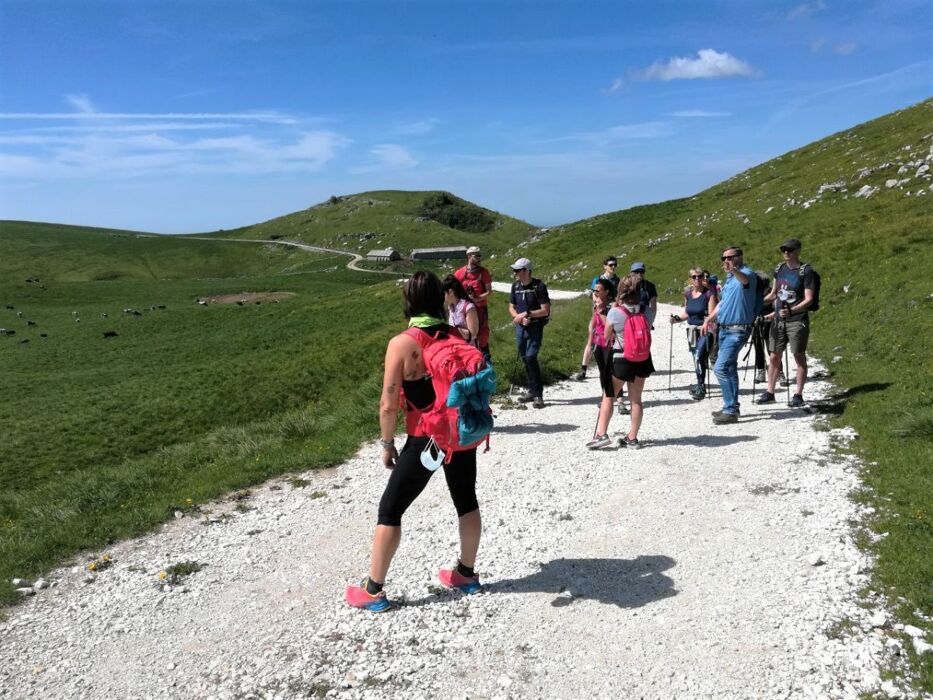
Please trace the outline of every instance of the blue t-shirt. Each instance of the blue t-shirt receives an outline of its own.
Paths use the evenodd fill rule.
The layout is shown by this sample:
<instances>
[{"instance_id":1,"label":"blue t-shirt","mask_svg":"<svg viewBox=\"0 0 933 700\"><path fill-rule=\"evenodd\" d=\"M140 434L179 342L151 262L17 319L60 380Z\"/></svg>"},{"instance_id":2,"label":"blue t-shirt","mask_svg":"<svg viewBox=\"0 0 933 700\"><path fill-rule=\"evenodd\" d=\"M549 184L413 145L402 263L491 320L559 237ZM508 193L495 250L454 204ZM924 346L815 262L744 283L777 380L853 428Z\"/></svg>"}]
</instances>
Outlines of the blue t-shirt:
<instances>
[{"instance_id":1,"label":"blue t-shirt","mask_svg":"<svg viewBox=\"0 0 933 700\"><path fill-rule=\"evenodd\" d=\"M720 325L752 324L755 319L755 303L758 280L753 270L744 264L738 271L747 276L748 280L747 286L743 286L731 272L727 276L722 288L721 297L717 318Z\"/></svg>"},{"instance_id":2,"label":"blue t-shirt","mask_svg":"<svg viewBox=\"0 0 933 700\"><path fill-rule=\"evenodd\" d=\"M685 310L688 316L688 324L698 326L702 324L707 314L709 301L711 294L709 291L705 291L695 298L692 296L693 292L692 289L685 293Z\"/></svg>"},{"instance_id":3,"label":"blue t-shirt","mask_svg":"<svg viewBox=\"0 0 933 700\"><path fill-rule=\"evenodd\" d=\"M805 300L805 289L815 289L815 283L812 269L807 265L803 275L799 274L802 266L792 270L786 263L782 263L776 271L775 280L777 284L778 296L774 303L775 310L781 310L785 304L783 298L788 298L786 305L790 307ZM799 314L808 313L804 311Z\"/></svg>"}]
</instances>

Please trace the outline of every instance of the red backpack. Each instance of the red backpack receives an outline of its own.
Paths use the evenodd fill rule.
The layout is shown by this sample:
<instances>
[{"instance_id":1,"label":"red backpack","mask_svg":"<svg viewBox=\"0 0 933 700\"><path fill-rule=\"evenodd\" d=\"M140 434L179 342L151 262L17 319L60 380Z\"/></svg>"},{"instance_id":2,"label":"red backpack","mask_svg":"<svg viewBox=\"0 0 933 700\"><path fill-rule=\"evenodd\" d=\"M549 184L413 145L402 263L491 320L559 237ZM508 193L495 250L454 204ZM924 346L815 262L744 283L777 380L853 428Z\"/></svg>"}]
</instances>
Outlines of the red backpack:
<instances>
[{"instance_id":1,"label":"red backpack","mask_svg":"<svg viewBox=\"0 0 933 700\"><path fill-rule=\"evenodd\" d=\"M480 350L457 335L440 331L433 335L418 328L410 328L404 332L420 344L426 369L431 378L435 396L434 404L420 415L420 425L426 435L432 438L445 454L444 462L449 463L454 452L470 450L486 439L488 451L488 437L493 425L489 400L495 389L496 375Z\"/></svg>"},{"instance_id":2,"label":"red backpack","mask_svg":"<svg viewBox=\"0 0 933 700\"><path fill-rule=\"evenodd\" d=\"M644 361L650 359L651 337L650 325L644 313L639 312L635 314L630 313L625 307L620 307L626 319L623 329L623 357L628 360L636 362Z\"/></svg>"}]
</instances>

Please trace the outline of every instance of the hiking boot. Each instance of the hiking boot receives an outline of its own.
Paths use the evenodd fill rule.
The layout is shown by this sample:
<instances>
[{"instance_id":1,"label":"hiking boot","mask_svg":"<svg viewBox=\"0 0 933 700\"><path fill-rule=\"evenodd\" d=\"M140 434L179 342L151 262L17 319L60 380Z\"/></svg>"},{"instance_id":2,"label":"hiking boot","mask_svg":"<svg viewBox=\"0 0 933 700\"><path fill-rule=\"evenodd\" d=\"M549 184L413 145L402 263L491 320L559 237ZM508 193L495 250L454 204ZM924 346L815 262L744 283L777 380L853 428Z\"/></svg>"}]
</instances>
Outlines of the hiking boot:
<instances>
[{"instance_id":1,"label":"hiking boot","mask_svg":"<svg viewBox=\"0 0 933 700\"><path fill-rule=\"evenodd\" d=\"M584 369L572 375L572 379L576 381L585 381L587 373L585 369Z\"/></svg>"},{"instance_id":2,"label":"hiking boot","mask_svg":"<svg viewBox=\"0 0 933 700\"><path fill-rule=\"evenodd\" d=\"M533 408L537 409L541 409L545 407L545 403L542 397L534 397L532 404Z\"/></svg>"},{"instance_id":3,"label":"hiking boot","mask_svg":"<svg viewBox=\"0 0 933 700\"><path fill-rule=\"evenodd\" d=\"M729 413L721 411L712 412L713 423L719 425L737 423L739 417L737 413Z\"/></svg>"},{"instance_id":4,"label":"hiking boot","mask_svg":"<svg viewBox=\"0 0 933 700\"><path fill-rule=\"evenodd\" d=\"M466 577L459 573L456 568L449 569L445 568L441 568L438 572L438 579L443 586L450 589L456 588L465 594L473 594L481 591L481 586L479 576Z\"/></svg>"},{"instance_id":5,"label":"hiking boot","mask_svg":"<svg viewBox=\"0 0 933 700\"><path fill-rule=\"evenodd\" d=\"M586 443L586 447L591 450L595 450L604 449L610 446L612 442L608 435L608 434L600 436L594 436L591 440Z\"/></svg>"},{"instance_id":6,"label":"hiking boot","mask_svg":"<svg viewBox=\"0 0 933 700\"><path fill-rule=\"evenodd\" d=\"M800 408L804 406L804 402L801 394L794 394L791 400L788 405L789 407L794 408Z\"/></svg>"},{"instance_id":7,"label":"hiking boot","mask_svg":"<svg viewBox=\"0 0 933 700\"><path fill-rule=\"evenodd\" d=\"M372 612L384 612L388 610L392 607L386 596L385 592L381 591L374 595L369 593L366 589L366 584L368 579L364 578L360 585L347 586L345 593L345 601L352 607L365 610Z\"/></svg>"},{"instance_id":8,"label":"hiking boot","mask_svg":"<svg viewBox=\"0 0 933 700\"><path fill-rule=\"evenodd\" d=\"M633 449L641 449L641 444L637 438L630 439L626 436L624 436L618 440L618 445L620 448Z\"/></svg>"},{"instance_id":9,"label":"hiking boot","mask_svg":"<svg viewBox=\"0 0 933 700\"><path fill-rule=\"evenodd\" d=\"M520 403L528 403L534 401L535 396L528 392L524 392L517 397L516 401Z\"/></svg>"},{"instance_id":10,"label":"hiking boot","mask_svg":"<svg viewBox=\"0 0 933 700\"><path fill-rule=\"evenodd\" d=\"M760 369L755 372L755 383L765 383L767 380L766 373L766 369Z\"/></svg>"},{"instance_id":11,"label":"hiking boot","mask_svg":"<svg viewBox=\"0 0 933 700\"><path fill-rule=\"evenodd\" d=\"M766 404L775 402L775 394L766 390L759 396L756 402L758 404Z\"/></svg>"}]
</instances>

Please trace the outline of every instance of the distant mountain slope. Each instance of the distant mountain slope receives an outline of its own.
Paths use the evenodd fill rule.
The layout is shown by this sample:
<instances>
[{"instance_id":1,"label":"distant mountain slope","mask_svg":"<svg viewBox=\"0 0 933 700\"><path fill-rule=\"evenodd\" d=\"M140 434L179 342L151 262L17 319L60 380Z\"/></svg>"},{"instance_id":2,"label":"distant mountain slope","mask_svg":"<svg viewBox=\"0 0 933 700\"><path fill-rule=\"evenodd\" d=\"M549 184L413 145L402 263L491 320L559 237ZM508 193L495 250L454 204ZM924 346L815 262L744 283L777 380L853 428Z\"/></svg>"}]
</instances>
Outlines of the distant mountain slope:
<instances>
[{"instance_id":1,"label":"distant mountain slope","mask_svg":"<svg viewBox=\"0 0 933 700\"><path fill-rule=\"evenodd\" d=\"M446 192L392 191L374 191L339 197L335 196L315 206L261 223L234 230L206 234L227 237L265 239L280 238L364 253L371 249L392 246L407 255L413 247L479 245L492 252L513 246L532 235L536 229L530 224L481 207Z\"/></svg>"},{"instance_id":2,"label":"distant mountain slope","mask_svg":"<svg viewBox=\"0 0 933 700\"><path fill-rule=\"evenodd\" d=\"M690 264L718 265L718 248L734 243L745 247L748 261L767 270L777 259L778 239L794 236L804 240L804 257L817 262L833 276L845 273L865 255L867 262L899 268L907 251L922 252L929 241L933 208L933 194L930 189L933 164L933 99L828 137L743 172L695 196L608 213L552 229L525 250L549 278L584 285L599 268L600 258L610 253L647 262L651 276L669 296L678 293Z\"/></svg>"}]
</instances>

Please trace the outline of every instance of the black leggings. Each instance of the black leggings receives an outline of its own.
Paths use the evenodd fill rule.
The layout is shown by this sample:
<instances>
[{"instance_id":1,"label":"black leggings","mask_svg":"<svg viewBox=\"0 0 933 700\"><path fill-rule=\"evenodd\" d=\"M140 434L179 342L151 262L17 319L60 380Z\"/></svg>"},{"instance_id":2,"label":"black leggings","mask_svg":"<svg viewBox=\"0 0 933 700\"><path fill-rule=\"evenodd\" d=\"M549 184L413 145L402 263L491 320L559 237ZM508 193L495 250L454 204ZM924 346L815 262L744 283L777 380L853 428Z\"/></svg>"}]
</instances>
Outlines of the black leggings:
<instances>
[{"instance_id":1,"label":"black leggings","mask_svg":"<svg viewBox=\"0 0 933 700\"><path fill-rule=\"evenodd\" d=\"M420 463L420 455L429 442L428 437L409 437L400 453L380 501L377 521L379 525L400 526L403 514L423 491L434 472L428 470ZM475 493L476 475L476 449L461 452L455 452L449 464L443 466L447 485L459 518L479 508Z\"/></svg>"},{"instance_id":2,"label":"black leggings","mask_svg":"<svg viewBox=\"0 0 933 700\"><path fill-rule=\"evenodd\" d=\"M594 347L594 354L597 365L599 369L600 379L600 383L605 397L615 397L615 390L613 385L612 366L612 353L613 349L609 346L603 347L598 345Z\"/></svg>"}]
</instances>

